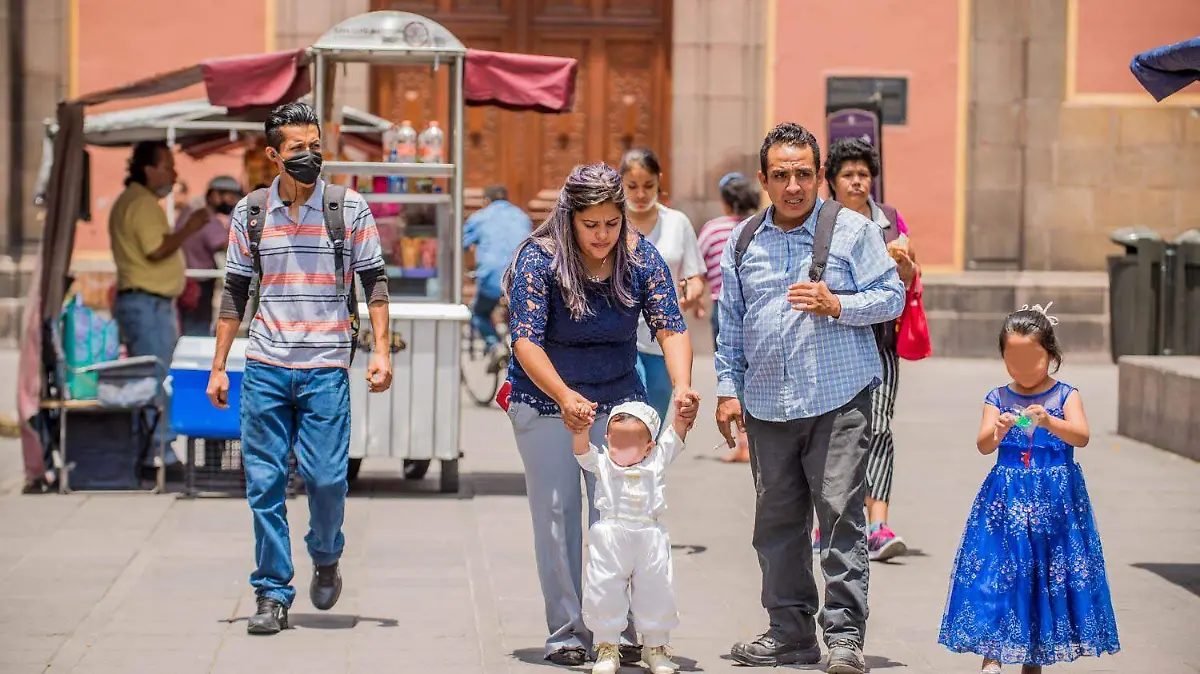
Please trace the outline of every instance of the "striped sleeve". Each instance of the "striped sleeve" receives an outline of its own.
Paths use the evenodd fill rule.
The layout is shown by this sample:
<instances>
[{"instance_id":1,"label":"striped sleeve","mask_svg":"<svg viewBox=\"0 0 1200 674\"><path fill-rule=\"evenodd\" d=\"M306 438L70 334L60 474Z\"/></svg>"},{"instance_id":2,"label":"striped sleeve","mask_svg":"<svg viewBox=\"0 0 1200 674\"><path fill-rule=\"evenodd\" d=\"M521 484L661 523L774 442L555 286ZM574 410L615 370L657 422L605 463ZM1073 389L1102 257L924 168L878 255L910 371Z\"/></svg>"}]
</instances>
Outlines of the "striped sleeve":
<instances>
[{"instance_id":1,"label":"striped sleeve","mask_svg":"<svg viewBox=\"0 0 1200 674\"><path fill-rule=\"evenodd\" d=\"M246 223L247 205L247 199L243 198L236 206L231 219L226 260L226 273L244 276L253 276L253 266L249 246Z\"/></svg>"},{"instance_id":2,"label":"striped sleeve","mask_svg":"<svg viewBox=\"0 0 1200 674\"><path fill-rule=\"evenodd\" d=\"M358 272L371 269L381 269L385 266L378 229L373 215L366 201L358 193L353 193L356 205L355 215L349 228L349 233L352 243L352 270Z\"/></svg>"}]
</instances>

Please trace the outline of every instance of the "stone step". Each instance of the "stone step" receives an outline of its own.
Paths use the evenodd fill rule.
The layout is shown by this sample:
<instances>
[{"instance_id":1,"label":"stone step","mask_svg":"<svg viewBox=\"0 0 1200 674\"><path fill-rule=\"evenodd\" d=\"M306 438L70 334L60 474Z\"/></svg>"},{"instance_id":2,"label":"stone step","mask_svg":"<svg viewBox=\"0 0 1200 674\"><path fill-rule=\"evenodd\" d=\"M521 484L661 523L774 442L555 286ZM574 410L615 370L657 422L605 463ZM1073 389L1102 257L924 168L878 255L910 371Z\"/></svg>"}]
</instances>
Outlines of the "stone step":
<instances>
[{"instance_id":1,"label":"stone step","mask_svg":"<svg viewBox=\"0 0 1200 674\"><path fill-rule=\"evenodd\" d=\"M999 334L1005 315L1025 305L1053 303L1048 312L1059 319L1056 334L1068 359L1074 362L1111 362L1107 274L1100 273L1032 272L976 272L927 276L923 279L925 288L924 301L935 357L997 358Z\"/></svg>"}]
</instances>

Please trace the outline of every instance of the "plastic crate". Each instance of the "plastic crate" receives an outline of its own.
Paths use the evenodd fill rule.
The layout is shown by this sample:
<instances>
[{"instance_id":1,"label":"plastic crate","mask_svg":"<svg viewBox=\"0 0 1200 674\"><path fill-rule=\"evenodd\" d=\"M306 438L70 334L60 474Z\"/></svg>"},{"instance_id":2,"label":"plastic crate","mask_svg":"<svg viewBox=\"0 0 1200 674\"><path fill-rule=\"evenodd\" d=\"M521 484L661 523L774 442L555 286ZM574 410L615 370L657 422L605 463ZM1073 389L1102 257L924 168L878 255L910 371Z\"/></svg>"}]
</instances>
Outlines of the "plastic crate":
<instances>
[{"instance_id":1,"label":"plastic crate","mask_svg":"<svg viewBox=\"0 0 1200 674\"><path fill-rule=\"evenodd\" d=\"M187 454L185 460L185 494L189 496L200 494L221 494L241 497L245 495L245 477L240 440L207 439L188 437L187 442ZM303 492L303 482L298 475L295 455L290 453L287 494L289 498Z\"/></svg>"}]
</instances>

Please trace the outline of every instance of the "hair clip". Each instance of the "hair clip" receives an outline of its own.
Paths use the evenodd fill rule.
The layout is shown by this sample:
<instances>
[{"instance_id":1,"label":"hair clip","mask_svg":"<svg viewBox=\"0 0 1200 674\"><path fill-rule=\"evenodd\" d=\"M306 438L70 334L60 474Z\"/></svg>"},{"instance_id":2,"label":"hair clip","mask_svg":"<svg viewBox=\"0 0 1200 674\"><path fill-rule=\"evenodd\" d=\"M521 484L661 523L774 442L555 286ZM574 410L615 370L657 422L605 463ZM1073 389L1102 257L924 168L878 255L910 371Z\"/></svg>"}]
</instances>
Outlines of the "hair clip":
<instances>
[{"instance_id":1,"label":"hair clip","mask_svg":"<svg viewBox=\"0 0 1200 674\"><path fill-rule=\"evenodd\" d=\"M1033 310L1042 313L1053 327L1058 325L1058 321L1057 317L1053 316L1048 313L1049 308L1053 305L1053 302L1049 302L1044 307L1038 303L1031 306L1028 304L1023 305L1020 310L1023 311Z\"/></svg>"}]
</instances>

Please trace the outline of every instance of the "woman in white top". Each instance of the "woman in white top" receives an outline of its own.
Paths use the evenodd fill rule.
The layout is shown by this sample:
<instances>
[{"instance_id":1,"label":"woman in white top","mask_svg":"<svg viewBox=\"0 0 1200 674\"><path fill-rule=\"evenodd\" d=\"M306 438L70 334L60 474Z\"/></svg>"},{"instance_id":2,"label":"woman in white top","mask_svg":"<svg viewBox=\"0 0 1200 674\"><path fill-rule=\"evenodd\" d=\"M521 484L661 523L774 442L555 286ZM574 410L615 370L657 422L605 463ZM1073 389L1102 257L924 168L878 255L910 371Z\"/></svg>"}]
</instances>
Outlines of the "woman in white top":
<instances>
[{"instance_id":1,"label":"woman in white top","mask_svg":"<svg viewBox=\"0 0 1200 674\"><path fill-rule=\"evenodd\" d=\"M626 199L627 217L630 224L656 247L668 267L677 290L680 311L685 314L699 304L704 286L705 264L699 248L697 235L688 217L681 212L664 206L658 202L661 191L661 166L655 154L650 149L636 148L626 152L619 167ZM647 401L665 422L673 391L661 348L653 338L645 321L640 319L637 338L638 360L637 370L647 393Z\"/></svg>"}]
</instances>

